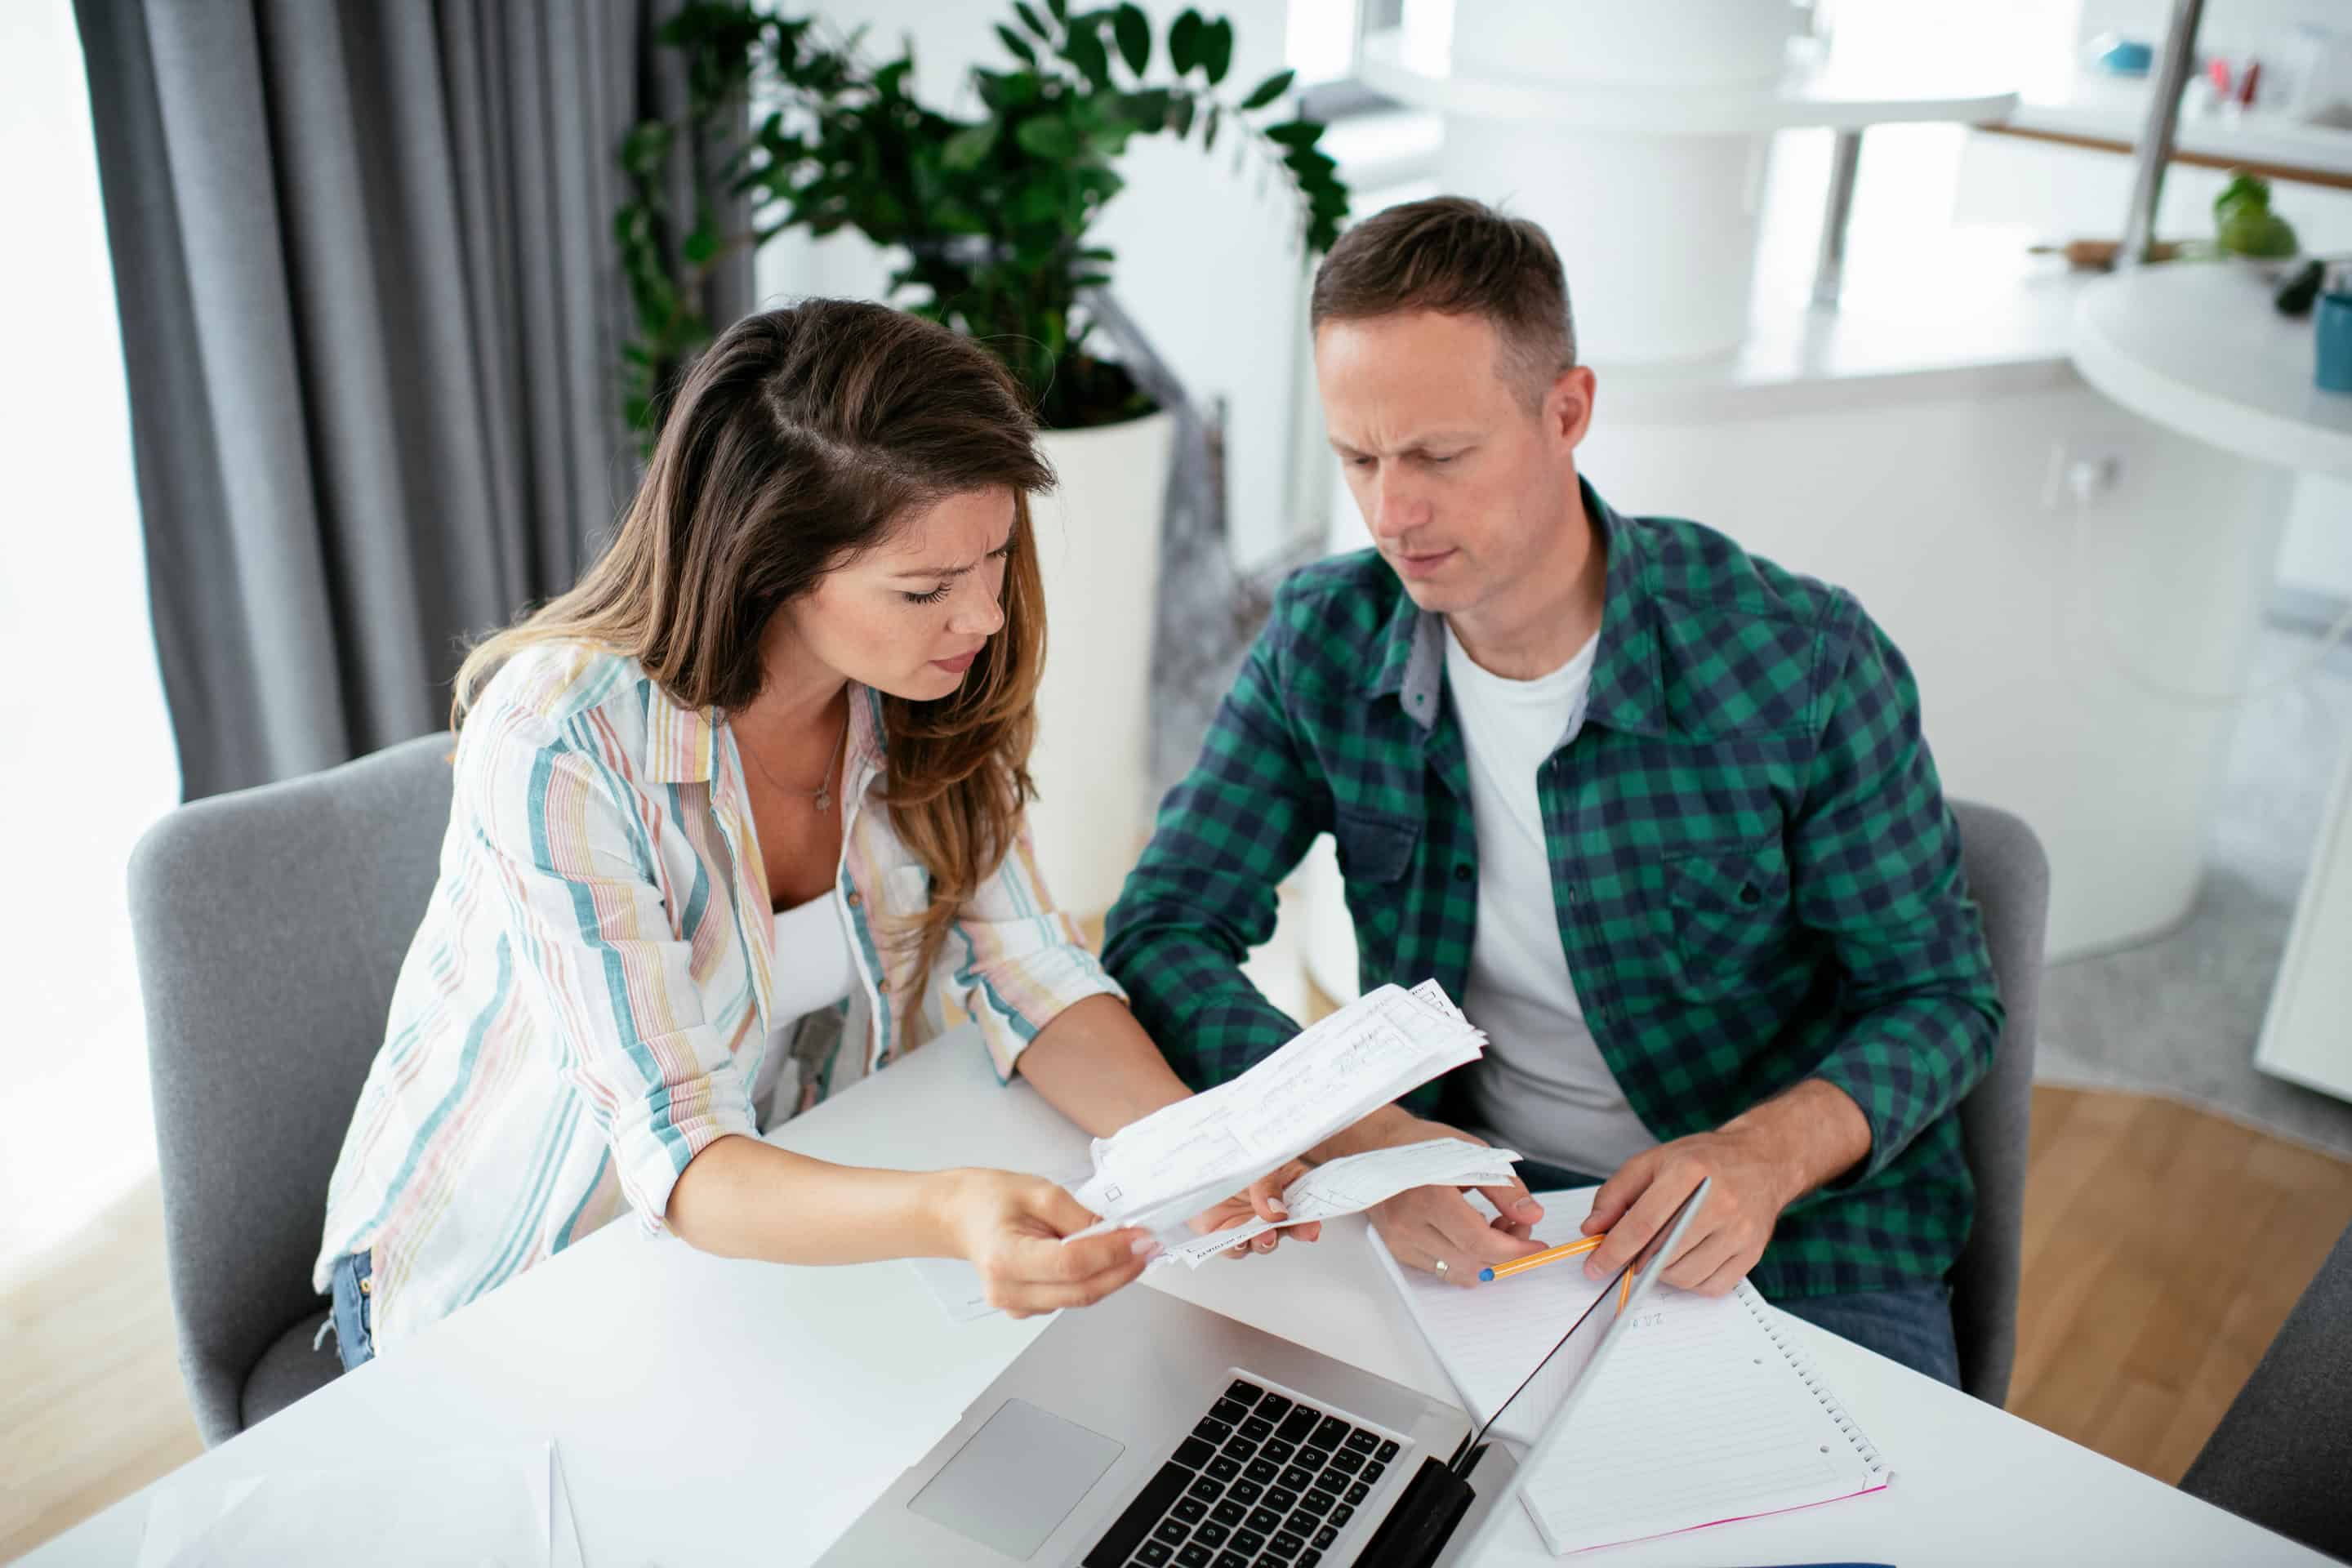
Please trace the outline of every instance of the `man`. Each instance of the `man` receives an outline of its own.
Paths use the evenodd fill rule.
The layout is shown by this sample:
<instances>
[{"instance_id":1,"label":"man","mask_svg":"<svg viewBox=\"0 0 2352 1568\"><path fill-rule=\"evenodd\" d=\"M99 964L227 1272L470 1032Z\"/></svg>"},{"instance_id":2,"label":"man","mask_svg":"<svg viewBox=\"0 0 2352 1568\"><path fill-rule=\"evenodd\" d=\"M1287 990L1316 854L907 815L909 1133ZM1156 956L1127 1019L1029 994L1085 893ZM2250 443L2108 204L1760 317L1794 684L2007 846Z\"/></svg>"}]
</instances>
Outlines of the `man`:
<instances>
[{"instance_id":1,"label":"man","mask_svg":"<svg viewBox=\"0 0 2352 1568\"><path fill-rule=\"evenodd\" d=\"M1586 1267L1599 1277L1636 1255L1704 1176L1716 1185L1664 1278L1716 1295L1745 1277L1787 1309L1950 1384L1958 1376L1944 1277L1968 1236L1973 1197L1954 1107L1989 1066L2003 1015L1906 664L1849 595L1758 559L1695 522L1620 516L1579 475L1574 456L1593 418L1596 376L1579 363L1559 258L1539 227L1455 197L1392 207L1345 235L1319 268L1312 301L1317 374L1329 436L1377 546L1294 575L1108 922L1105 957L1149 1030L1196 1087L1231 1079L1296 1032L1238 971L1274 927L1277 884L1321 832L1335 836L1366 987L1436 977L1491 1039L1485 1059L1383 1109L1312 1153L1320 1160L1457 1131L1435 1114L1530 1157L1521 1172L1540 1188L1606 1179L1584 1231L1609 1235ZM1537 1251L1527 1185L1481 1189L1502 1216L1489 1224L1455 1188L1416 1188L1370 1216L1399 1259L1467 1286L1480 1267Z\"/></svg>"}]
</instances>

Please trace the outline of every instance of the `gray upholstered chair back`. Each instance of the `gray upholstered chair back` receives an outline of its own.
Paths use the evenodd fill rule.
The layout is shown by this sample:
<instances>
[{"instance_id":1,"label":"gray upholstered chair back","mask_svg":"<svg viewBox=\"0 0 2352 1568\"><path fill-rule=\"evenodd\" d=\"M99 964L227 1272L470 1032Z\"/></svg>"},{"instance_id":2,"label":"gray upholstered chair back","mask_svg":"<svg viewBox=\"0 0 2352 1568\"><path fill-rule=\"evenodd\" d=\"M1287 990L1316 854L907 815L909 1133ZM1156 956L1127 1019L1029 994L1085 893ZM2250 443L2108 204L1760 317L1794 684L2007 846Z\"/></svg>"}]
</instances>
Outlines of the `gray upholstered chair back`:
<instances>
[{"instance_id":1,"label":"gray upholstered chair back","mask_svg":"<svg viewBox=\"0 0 2352 1568\"><path fill-rule=\"evenodd\" d=\"M433 888L451 803L450 736L426 736L316 775L196 802L171 813L142 838L130 866L131 904L147 1026L171 1285L184 1372L202 1436L215 1445L332 1377L339 1364L331 1350L308 1354L308 1335L323 1315L309 1277L321 1237L327 1184L366 1073L381 1043L393 986Z\"/></svg>"},{"instance_id":2,"label":"gray upholstered chair back","mask_svg":"<svg viewBox=\"0 0 2352 1568\"><path fill-rule=\"evenodd\" d=\"M2180 1484L2184 1490L2332 1556L2352 1561L2352 1227L2347 1226Z\"/></svg>"},{"instance_id":3,"label":"gray upholstered chair back","mask_svg":"<svg viewBox=\"0 0 2352 1568\"><path fill-rule=\"evenodd\" d=\"M2039 989L2044 963L2050 871L2045 853L2030 826L2010 813L1982 805L1955 802L1968 885L1979 907L2007 1018L1990 1071L1960 1104L1962 1133L1976 1187L1975 1221L1970 1238L1951 1273L1952 1310L1963 1388L1996 1407L2004 1404L2014 1362L2024 1193Z\"/></svg>"}]
</instances>

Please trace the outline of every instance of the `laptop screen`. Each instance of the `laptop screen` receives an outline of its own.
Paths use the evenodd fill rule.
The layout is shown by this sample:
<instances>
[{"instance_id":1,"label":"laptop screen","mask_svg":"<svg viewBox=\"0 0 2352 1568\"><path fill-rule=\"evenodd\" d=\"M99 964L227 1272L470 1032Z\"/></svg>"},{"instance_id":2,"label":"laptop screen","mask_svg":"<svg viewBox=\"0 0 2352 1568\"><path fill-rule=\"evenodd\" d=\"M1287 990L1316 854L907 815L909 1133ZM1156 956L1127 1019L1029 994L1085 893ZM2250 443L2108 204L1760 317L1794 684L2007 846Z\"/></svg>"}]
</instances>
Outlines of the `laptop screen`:
<instances>
[{"instance_id":1,"label":"laptop screen","mask_svg":"<svg viewBox=\"0 0 2352 1568\"><path fill-rule=\"evenodd\" d=\"M1651 1245L1617 1272L1565 1330L1544 1358L1465 1447L1458 1468L1464 1474L1507 1414L1512 1415L1512 1431L1548 1433L1569 1401L1594 1367L1620 1317L1635 1310L1654 1283L1711 1184L1704 1182L1675 1211Z\"/></svg>"}]
</instances>

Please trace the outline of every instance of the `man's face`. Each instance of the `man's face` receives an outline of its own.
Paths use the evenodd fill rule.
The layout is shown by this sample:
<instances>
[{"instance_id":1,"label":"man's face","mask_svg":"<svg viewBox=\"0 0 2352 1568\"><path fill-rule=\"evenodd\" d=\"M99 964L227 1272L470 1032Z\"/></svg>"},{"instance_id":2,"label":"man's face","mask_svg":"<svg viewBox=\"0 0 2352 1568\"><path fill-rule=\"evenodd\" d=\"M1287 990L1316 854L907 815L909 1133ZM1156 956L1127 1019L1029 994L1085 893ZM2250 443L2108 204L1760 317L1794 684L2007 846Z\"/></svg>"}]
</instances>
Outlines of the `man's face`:
<instances>
[{"instance_id":1,"label":"man's face","mask_svg":"<svg viewBox=\"0 0 2352 1568\"><path fill-rule=\"evenodd\" d=\"M1419 312L1326 322L1316 334L1316 368L1328 435L1373 541L1420 608L1443 615L1471 611L1518 583L1558 545L1562 528L1582 525L1572 454L1589 422L1593 377L1583 368L1563 373L1532 410L1512 367L1499 360L1496 330L1482 316Z\"/></svg>"}]
</instances>

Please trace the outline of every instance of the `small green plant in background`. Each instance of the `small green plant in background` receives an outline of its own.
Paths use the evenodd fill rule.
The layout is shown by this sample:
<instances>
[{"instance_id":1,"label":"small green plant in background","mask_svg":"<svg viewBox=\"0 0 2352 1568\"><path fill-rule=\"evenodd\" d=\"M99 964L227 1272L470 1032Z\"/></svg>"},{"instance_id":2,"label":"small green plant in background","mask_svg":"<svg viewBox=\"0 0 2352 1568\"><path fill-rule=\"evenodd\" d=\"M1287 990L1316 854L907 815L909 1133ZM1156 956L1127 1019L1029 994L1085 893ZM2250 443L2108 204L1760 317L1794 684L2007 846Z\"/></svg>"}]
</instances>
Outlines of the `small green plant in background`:
<instances>
[{"instance_id":1,"label":"small green plant in background","mask_svg":"<svg viewBox=\"0 0 2352 1568\"><path fill-rule=\"evenodd\" d=\"M1299 241L1308 256L1328 248L1348 212L1349 194L1318 142L1324 125L1279 112L1293 73L1279 71L1237 97L1222 94L1234 50L1232 23L1187 9L1159 37L1136 4L1077 10L1063 0L1013 0L1008 20L994 28L1008 63L970 71L978 117L944 114L914 97L912 44L878 66L860 57L861 33L828 38L816 18L772 16L735 4L691 3L661 29L660 41L685 53L689 93L685 120L639 122L618 153L626 193L614 222L637 332L623 351L626 418L648 440L665 388L713 332L694 306L705 276L722 256L797 228L821 237L848 227L898 255L890 285L899 303L987 343L1025 384L1047 427L1072 428L1124 420L1150 407L1121 366L1093 355L1080 291L1109 283L1115 258L1087 231L1124 183L1113 165L1133 137L1163 134L1233 149L1238 174L1250 162L1288 182L1297 203ZM674 155L685 155L694 210L677 215L664 193ZM738 233L719 220L736 198L748 198L752 221Z\"/></svg>"},{"instance_id":2,"label":"small green plant in background","mask_svg":"<svg viewBox=\"0 0 2352 1568\"><path fill-rule=\"evenodd\" d=\"M2216 246L2221 252L2267 259L2292 258L2299 252L2299 240L2294 226L2272 210L2269 182L2252 174L2238 174L2215 199Z\"/></svg>"}]
</instances>

